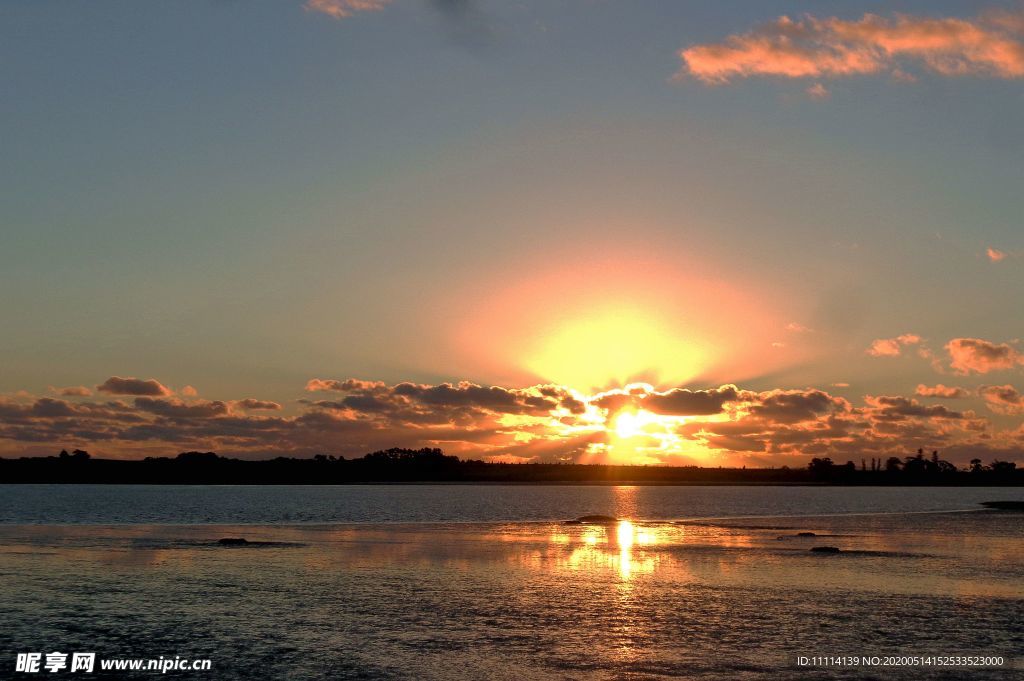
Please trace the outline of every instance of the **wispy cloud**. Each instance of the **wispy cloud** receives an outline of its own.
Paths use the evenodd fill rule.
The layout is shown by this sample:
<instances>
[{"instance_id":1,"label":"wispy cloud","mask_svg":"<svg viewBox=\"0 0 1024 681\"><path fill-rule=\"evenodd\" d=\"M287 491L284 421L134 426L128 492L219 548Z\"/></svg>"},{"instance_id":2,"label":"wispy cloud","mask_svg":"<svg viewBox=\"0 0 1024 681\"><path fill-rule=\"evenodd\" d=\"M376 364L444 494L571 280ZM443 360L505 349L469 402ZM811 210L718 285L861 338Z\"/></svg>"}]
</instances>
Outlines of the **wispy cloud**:
<instances>
[{"instance_id":1,"label":"wispy cloud","mask_svg":"<svg viewBox=\"0 0 1024 681\"><path fill-rule=\"evenodd\" d=\"M710 84L728 83L736 79L756 77L809 78L819 79L871 74L887 74L899 81L915 80L914 70L921 70L945 76L981 76L1005 78L1024 78L1024 14L991 10L975 18L931 17L897 14L890 17L867 14L856 20L846 20L836 17L821 18L808 14L794 18L787 16L762 24L747 32L730 35L720 42L691 45L678 52L683 64L678 76L691 77ZM808 90L808 95L826 94L827 90L819 83Z\"/></svg>"},{"instance_id":2,"label":"wispy cloud","mask_svg":"<svg viewBox=\"0 0 1024 681\"><path fill-rule=\"evenodd\" d=\"M805 89L805 91L809 98L816 100L820 100L829 99L831 92L821 83L815 83Z\"/></svg>"},{"instance_id":3,"label":"wispy cloud","mask_svg":"<svg viewBox=\"0 0 1024 681\"><path fill-rule=\"evenodd\" d=\"M999 262L1003 260L1007 257L1007 253L998 249L991 247L987 247L986 254L989 260L993 262Z\"/></svg>"},{"instance_id":4,"label":"wispy cloud","mask_svg":"<svg viewBox=\"0 0 1024 681\"><path fill-rule=\"evenodd\" d=\"M307 0L303 6L307 11L324 14L335 19L343 19L349 17L358 12L377 11L384 9L392 0Z\"/></svg>"},{"instance_id":5,"label":"wispy cloud","mask_svg":"<svg viewBox=\"0 0 1024 681\"><path fill-rule=\"evenodd\" d=\"M72 397L87 397L92 395L92 391L88 388L83 386L54 387L52 386L48 389L53 393L61 396Z\"/></svg>"}]
</instances>

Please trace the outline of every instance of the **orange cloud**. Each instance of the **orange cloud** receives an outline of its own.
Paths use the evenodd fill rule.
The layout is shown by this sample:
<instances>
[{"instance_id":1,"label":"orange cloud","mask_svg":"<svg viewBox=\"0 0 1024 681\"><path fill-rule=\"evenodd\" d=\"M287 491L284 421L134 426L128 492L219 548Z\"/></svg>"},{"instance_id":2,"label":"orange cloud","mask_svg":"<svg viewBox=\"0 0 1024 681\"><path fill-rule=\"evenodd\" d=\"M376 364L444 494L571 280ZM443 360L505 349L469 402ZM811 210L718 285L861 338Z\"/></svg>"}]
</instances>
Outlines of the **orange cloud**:
<instances>
[{"instance_id":1,"label":"orange cloud","mask_svg":"<svg viewBox=\"0 0 1024 681\"><path fill-rule=\"evenodd\" d=\"M311 379L306 383L305 390L310 392L325 391L337 391L341 392L357 390L362 391L366 391L384 388L385 384L383 382L371 381L365 381L357 379L347 379L342 381L330 379Z\"/></svg>"},{"instance_id":2,"label":"orange cloud","mask_svg":"<svg viewBox=\"0 0 1024 681\"><path fill-rule=\"evenodd\" d=\"M979 389L979 393L985 401L989 409L997 413L1008 415L1024 414L1024 395L1011 385L1003 385L1001 386L984 386Z\"/></svg>"},{"instance_id":3,"label":"orange cloud","mask_svg":"<svg viewBox=\"0 0 1024 681\"><path fill-rule=\"evenodd\" d=\"M945 346L950 358L950 366L959 374L965 375L973 373L984 374L993 371L1010 369L1019 364L1024 364L1024 357L1012 346L1006 343L998 344L981 339L973 338L957 338L950 341Z\"/></svg>"},{"instance_id":4,"label":"orange cloud","mask_svg":"<svg viewBox=\"0 0 1024 681\"><path fill-rule=\"evenodd\" d=\"M349 17L355 13L369 11L378 11L384 9L392 0L307 0L303 6L308 11L324 14L335 19L341 19Z\"/></svg>"},{"instance_id":5,"label":"orange cloud","mask_svg":"<svg viewBox=\"0 0 1024 681\"><path fill-rule=\"evenodd\" d=\"M870 355L876 357L896 357L901 355L902 347L908 345L915 345L921 342L921 337L915 334L907 333L894 338L882 339L876 339L866 351Z\"/></svg>"},{"instance_id":6,"label":"orange cloud","mask_svg":"<svg viewBox=\"0 0 1024 681\"><path fill-rule=\"evenodd\" d=\"M991 262L999 262L1005 259L1009 255L1005 252L991 247L988 247L986 251L987 256Z\"/></svg>"},{"instance_id":7,"label":"orange cloud","mask_svg":"<svg viewBox=\"0 0 1024 681\"><path fill-rule=\"evenodd\" d=\"M920 383L915 390L915 394L919 396L936 398L951 399L963 398L969 395L968 391L963 388L946 386L942 384L938 384L934 386L928 386Z\"/></svg>"},{"instance_id":8,"label":"orange cloud","mask_svg":"<svg viewBox=\"0 0 1024 681\"><path fill-rule=\"evenodd\" d=\"M761 76L795 78L831 78L889 72L902 81L914 77L906 70L916 64L931 72L947 76L968 75L1013 78L1024 77L1024 21L1020 15L1011 13L989 13L974 19L922 17L898 14L890 19L869 13L854 21L832 17L820 19L809 14L796 19L785 16L759 26L748 32L729 36L722 42L689 46L678 53L684 64L679 76L689 76L710 84L727 83L734 79Z\"/></svg>"}]
</instances>

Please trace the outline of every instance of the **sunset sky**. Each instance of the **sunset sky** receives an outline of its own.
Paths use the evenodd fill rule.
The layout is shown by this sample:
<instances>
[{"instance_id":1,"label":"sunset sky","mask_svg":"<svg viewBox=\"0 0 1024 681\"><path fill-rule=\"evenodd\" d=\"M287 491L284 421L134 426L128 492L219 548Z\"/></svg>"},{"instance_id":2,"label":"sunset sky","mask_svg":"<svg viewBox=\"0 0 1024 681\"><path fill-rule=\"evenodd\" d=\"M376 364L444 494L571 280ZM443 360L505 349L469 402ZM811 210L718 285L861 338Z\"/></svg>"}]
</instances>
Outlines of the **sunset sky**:
<instances>
[{"instance_id":1,"label":"sunset sky","mask_svg":"<svg viewBox=\"0 0 1024 681\"><path fill-rule=\"evenodd\" d=\"M960 466L972 458L1024 460L1024 4L961 2L704 2L600 0L337 0L169 3L103 0L86 3L14 0L0 3L0 122L4 131L0 169L0 456L37 455L80 447L98 456L131 458L199 449L240 457L358 455L378 448L436 446L465 458L802 467L812 455L844 461L936 449Z\"/></svg>"}]
</instances>

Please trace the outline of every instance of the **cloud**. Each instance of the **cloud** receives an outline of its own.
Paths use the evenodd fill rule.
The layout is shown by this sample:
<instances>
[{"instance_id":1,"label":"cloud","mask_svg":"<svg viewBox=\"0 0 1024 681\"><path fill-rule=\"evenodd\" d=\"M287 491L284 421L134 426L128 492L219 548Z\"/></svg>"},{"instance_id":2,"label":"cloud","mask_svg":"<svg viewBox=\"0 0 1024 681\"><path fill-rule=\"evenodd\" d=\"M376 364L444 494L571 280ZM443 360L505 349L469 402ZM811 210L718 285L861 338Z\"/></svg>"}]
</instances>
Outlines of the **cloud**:
<instances>
[{"instance_id":1,"label":"cloud","mask_svg":"<svg viewBox=\"0 0 1024 681\"><path fill-rule=\"evenodd\" d=\"M913 79L913 70L918 69L945 76L1024 77L1024 22L1021 14L989 12L973 19L950 17L926 17L898 14L889 18L867 13L858 20L846 20L836 17L818 18L808 13L795 19L787 16L759 25L749 32L730 35L720 42L692 45L678 52L683 63L679 77L688 76L709 84L723 84L739 78L762 77L802 78L836 78L870 74L889 73L899 80Z\"/></svg>"},{"instance_id":2,"label":"cloud","mask_svg":"<svg viewBox=\"0 0 1024 681\"><path fill-rule=\"evenodd\" d=\"M446 383L431 385L404 382L389 386L382 382L364 381L356 379L336 380L314 379L307 384L307 390L316 391L327 390L344 393L340 400L326 400L311 402L313 406L325 409L346 410L368 415L384 415L393 420L415 423L467 423L484 416L509 415L546 415L553 411L561 409L569 413L580 413L584 405L568 390L558 386L544 385L521 389L508 389L496 386L483 386L465 381L456 384Z\"/></svg>"},{"instance_id":3,"label":"cloud","mask_svg":"<svg viewBox=\"0 0 1024 681\"><path fill-rule=\"evenodd\" d=\"M875 339L866 351L870 355L876 357L896 357L901 355L902 347L909 345L915 345L921 342L921 337L914 334L904 334L894 338L882 339Z\"/></svg>"},{"instance_id":4,"label":"cloud","mask_svg":"<svg viewBox=\"0 0 1024 681\"><path fill-rule=\"evenodd\" d=\"M969 393L966 389L959 387L952 387L941 384L937 384L934 386L928 386L924 384L920 384L916 387L915 394L919 396L926 397L948 399L956 399L968 397Z\"/></svg>"},{"instance_id":5,"label":"cloud","mask_svg":"<svg viewBox=\"0 0 1024 681\"><path fill-rule=\"evenodd\" d=\"M989 247L986 252L986 254L990 261L995 262L999 262L1003 260L1007 257L1006 253L995 248Z\"/></svg>"},{"instance_id":6,"label":"cloud","mask_svg":"<svg viewBox=\"0 0 1024 681\"><path fill-rule=\"evenodd\" d=\"M758 463L779 462L791 456L829 456L841 461L844 456L857 460L868 456L881 457L898 456L919 447L936 449L951 446L965 447L993 437L988 431L988 422L969 412L952 411L940 405L924 405L911 398L900 396L868 396L860 407L820 390L810 388L803 390L775 390L756 393L745 391L727 418L688 421L679 428L681 436L724 453L734 453L750 456L756 454Z\"/></svg>"},{"instance_id":7,"label":"cloud","mask_svg":"<svg viewBox=\"0 0 1024 681\"><path fill-rule=\"evenodd\" d=\"M829 99L831 92L821 83L815 83L806 88L805 91L809 98L816 100L820 100Z\"/></svg>"},{"instance_id":8,"label":"cloud","mask_svg":"<svg viewBox=\"0 0 1024 681\"><path fill-rule=\"evenodd\" d=\"M787 331L800 334L807 333L812 333L814 330L800 323L796 322L790 322L785 327Z\"/></svg>"},{"instance_id":9,"label":"cloud","mask_svg":"<svg viewBox=\"0 0 1024 681\"><path fill-rule=\"evenodd\" d=\"M277 402L249 398L232 402L232 406L236 406L246 410L272 410L274 411L282 409L282 405Z\"/></svg>"},{"instance_id":10,"label":"cloud","mask_svg":"<svg viewBox=\"0 0 1024 681\"><path fill-rule=\"evenodd\" d=\"M942 405L924 405L914 399L901 396L866 396L865 401L873 410L873 418L887 420L903 420L909 417L921 417L951 419L960 419L965 417L964 413L952 411Z\"/></svg>"},{"instance_id":11,"label":"cloud","mask_svg":"<svg viewBox=\"0 0 1024 681\"><path fill-rule=\"evenodd\" d=\"M54 393L61 396L82 397L87 397L92 395L92 391L88 388L84 386L79 386L57 387L50 386L49 390Z\"/></svg>"},{"instance_id":12,"label":"cloud","mask_svg":"<svg viewBox=\"0 0 1024 681\"><path fill-rule=\"evenodd\" d=\"M117 395L150 396L167 396L172 394L171 390L154 379L145 380L134 378L125 378L114 376L109 378L103 383L96 386L97 391Z\"/></svg>"},{"instance_id":13,"label":"cloud","mask_svg":"<svg viewBox=\"0 0 1024 681\"><path fill-rule=\"evenodd\" d=\"M979 393L985 401L988 408L997 413L1008 415L1015 415L1024 413L1024 395L1011 385L1004 385L1000 386L983 386L979 389Z\"/></svg>"},{"instance_id":14,"label":"cloud","mask_svg":"<svg viewBox=\"0 0 1024 681\"><path fill-rule=\"evenodd\" d=\"M993 371L1010 369L1019 364L1024 363L1024 357L1013 347L1007 343L997 344L982 339L972 338L957 338L948 342L945 347L949 355L951 368L959 374L966 375L973 373L984 374Z\"/></svg>"},{"instance_id":15,"label":"cloud","mask_svg":"<svg viewBox=\"0 0 1024 681\"><path fill-rule=\"evenodd\" d=\"M188 403L175 399L158 399L146 397L137 397L134 401L135 406L142 411L174 419L212 418L218 416L226 415L229 410L228 405L221 401L208 401L204 400Z\"/></svg>"},{"instance_id":16,"label":"cloud","mask_svg":"<svg viewBox=\"0 0 1024 681\"><path fill-rule=\"evenodd\" d=\"M391 0L307 0L303 6L307 11L324 14L335 19L343 19L349 17L358 12L380 11L390 4Z\"/></svg>"},{"instance_id":17,"label":"cloud","mask_svg":"<svg viewBox=\"0 0 1024 681\"><path fill-rule=\"evenodd\" d=\"M364 381L357 379L336 380L330 379L311 379L306 383L305 390L310 392L323 391L337 391L341 392L357 390L362 391L384 388L384 382Z\"/></svg>"},{"instance_id":18,"label":"cloud","mask_svg":"<svg viewBox=\"0 0 1024 681\"><path fill-rule=\"evenodd\" d=\"M198 392L196 388L190 385L187 385L180 389L180 393L184 396L189 397L193 397L198 395Z\"/></svg>"},{"instance_id":19,"label":"cloud","mask_svg":"<svg viewBox=\"0 0 1024 681\"><path fill-rule=\"evenodd\" d=\"M902 455L917 448L954 450L969 459L981 452L1024 453L1024 429L996 430L992 423L969 410L954 410L901 395L867 396L858 404L815 387L750 391L730 384L700 389L683 387L660 390L642 382L587 396L563 386L546 384L521 387L482 385L468 381L432 384L351 379L311 379L308 398L299 400L297 414L285 414L279 402L254 398L230 400L181 399L170 395L138 395L131 399L64 399L23 395L0 397L0 452L44 452L73 447L89 448L95 455L122 457L173 454L186 449L214 450L226 455L253 458L324 453L352 456L387 447L440 447L458 456L489 459L600 462L696 463L702 465L803 465L811 456L829 456L839 460ZM1012 386L988 386L975 397L995 413L1019 415L1022 399ZM952 396L961 389L941 386L918 386L918 397ZM639 427L624 436L618 427L621 413L637 412Z\"/></svg>"},{"instance_id":20,"label":"cloud","mask_svg":"<svg viewBox=\"0 0 1024 681\"><path fill-rule=\"evenodd\" d=\"M640 403L642 407L656 414L671 415L711 415L721 413L726 403L736 401L740 396L740 391L733 385L726 385L715 389L701 390L676 389L661 393L653 393Z\"/></svg>"},{"instance_id":21,"label":"cloud","mask_svg":"<svg viewBox=\"0 0 1024 681\"><path fill-rule=\"evenodd\" d=\"M845 411L849 409L849 404L845 399L834 397L823 391L815 389L806 390L774 390L761 393L749 408L749 414L754 417L782 423L792 423L816 419L822 415L838 411Z\"/></svg>"},{"instance_id":22,"label":"cloud","mask_svg":"<svg viewBox=\"0 0 1024 681\"><path fill-rule=\"evenodd\" d=\"M634 384L623 389L608 391L591 399L590 403L613 414L626 408L641 409L660 415L685 416L703 416L722 413L725 404L740 399L741 392L733 385L724 385L716 389L694 390L678 388L660 392L645 384Z\"/></svg>"}]
</instances>

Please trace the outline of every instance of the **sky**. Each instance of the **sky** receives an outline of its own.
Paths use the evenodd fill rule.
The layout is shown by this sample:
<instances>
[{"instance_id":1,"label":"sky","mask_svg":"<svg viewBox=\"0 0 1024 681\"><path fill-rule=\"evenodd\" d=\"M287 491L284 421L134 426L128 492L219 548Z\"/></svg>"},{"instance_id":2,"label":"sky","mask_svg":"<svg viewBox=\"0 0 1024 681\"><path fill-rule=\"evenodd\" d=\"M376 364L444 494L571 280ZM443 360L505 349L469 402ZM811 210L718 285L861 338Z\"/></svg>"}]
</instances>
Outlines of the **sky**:
<instances>
[{"instance_id":1,"label":"sky","mask_svg":"<svg viewBox=\"0 0 1024 681\"><path fill-rule=\"evenodd\" d=\"M0 123L4 131L0 169L0 456L40 455L77 447L113 459L201 450L248 458L358 454L390 446L439 447L459 456L492 460L799 466L815 455L855 461L934 450L961 466L973 458L1024 461L1024 275L1024 4L1012 2L778 2L371 0L144 2L136 0L0 0Z\"/></svg>"}]
</instances>

